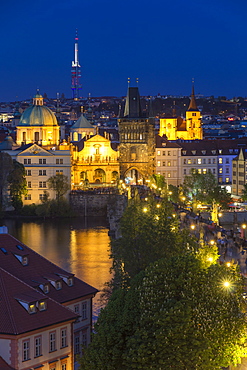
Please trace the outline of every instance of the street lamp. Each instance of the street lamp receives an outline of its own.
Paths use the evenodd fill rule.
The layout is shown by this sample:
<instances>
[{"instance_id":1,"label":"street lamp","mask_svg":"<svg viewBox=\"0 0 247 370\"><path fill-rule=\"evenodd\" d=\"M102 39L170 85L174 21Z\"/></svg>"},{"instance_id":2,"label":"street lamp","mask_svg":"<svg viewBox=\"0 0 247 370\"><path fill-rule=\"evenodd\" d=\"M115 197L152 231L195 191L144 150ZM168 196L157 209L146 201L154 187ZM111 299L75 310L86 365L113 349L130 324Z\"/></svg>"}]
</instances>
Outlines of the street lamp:
<instances>
[{"instance_id":1,"label":"street lamp","mask_svg":"<svg viewBox=\"0 0 247 370\"><path fill-rule=\"evenodd\" d=\"M195 225L193 224L191 224L190 227L194 234L195 230Z\"/></svg>"},{"instance_id":2,"label":"street lamp","mask_svg":"<svg viewBox=\"0 0 247 370\"><path fill-rule=\"evenodd\" d=\"M242 224L241 226L243 230L243 235L245 241L246 238L246 229L247 225L246 224Z\"/></svg>"},{"instance_id":3,"label":"street lamp","mask_svg":"<svg viewBox=\"0 0 247 370\"><path fill-rule=\"evenodd\" d=\"M144 214L145 213L149 210L145 207L143 209Z\"/></svg>"}]
</instances>

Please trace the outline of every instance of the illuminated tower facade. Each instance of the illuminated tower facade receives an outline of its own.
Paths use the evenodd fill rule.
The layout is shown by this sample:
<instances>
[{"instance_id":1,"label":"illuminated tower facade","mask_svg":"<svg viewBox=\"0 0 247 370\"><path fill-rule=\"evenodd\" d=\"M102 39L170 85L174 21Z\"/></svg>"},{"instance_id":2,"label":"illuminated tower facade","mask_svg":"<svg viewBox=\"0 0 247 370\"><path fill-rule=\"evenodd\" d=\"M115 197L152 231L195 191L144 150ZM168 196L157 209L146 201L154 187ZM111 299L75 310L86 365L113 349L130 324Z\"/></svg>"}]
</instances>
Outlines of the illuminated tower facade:
<instances>
[{"instance_id":1,"label":"illuminated tower facade","mask_svg":"<svg viewBox=\"0 0 247 370\"><path fill-rule=\"evenodd\" d=\"M77 100L79 97L79 90L81 90L82 86L81 87L80 80L81 74L79 61L78 44L79 39L78 36L77 29L76 31L75 44L75 48L74 61L72 61L71 78L71 82L72 96L74 100Z\"/></svg>"}]
</instances>

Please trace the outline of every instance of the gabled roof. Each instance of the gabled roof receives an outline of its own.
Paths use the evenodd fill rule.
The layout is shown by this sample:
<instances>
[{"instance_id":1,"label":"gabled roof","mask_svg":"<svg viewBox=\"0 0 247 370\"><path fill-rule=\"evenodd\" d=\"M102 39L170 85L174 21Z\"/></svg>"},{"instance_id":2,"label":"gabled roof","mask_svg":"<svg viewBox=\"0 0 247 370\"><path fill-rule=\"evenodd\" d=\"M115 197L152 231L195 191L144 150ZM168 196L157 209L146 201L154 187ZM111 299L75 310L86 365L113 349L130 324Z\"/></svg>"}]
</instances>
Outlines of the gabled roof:
<instances>
[{"instance_id":1,"label":"gabled roof","mask_svg":"<svg viewBox=\"0 0 247 370\"><path fill-rule=\"evenodd\" d=\"M36 155L41 153L47 155L51 155L53 154L49 151L45 149L37 144L34 144L30 143L32 144L27 144L27 146L19 148L20 153L18 155L20 156L28 154L28 155L32 154Z\"/></svg>"},{"instance_id":2,"label":"gabled roof","mask_svg":"<svg viewBox=\"0 0 247 370\"><path fill-rule=\"evenodd\" d=\"M78 120L74 123L75 124L71 126L71 129L84 128L92 129L93 131L94 127L88 120L87 120L83 114L82 113Z\"/></svg>"},{"instance_id":3,"label":"gabled roof","mask_svg":"<svg viewBox=\"0 0 247 370\"><path fill-rule=\"evenodd\" d=\"M9 234L0 234L0 267L12 274L16 277L30 286L36 288L42 293L41 286L45 281L49 286L49 291L46 295L51 298L60 303L64 303L76 299L90 295L93 296L97 293L97 289L75 277L74 278L72 273L68 272L57 266L19 241ZM62 277L63 276L72 277L74 281L72 286L69 286ZM58 291L52 282L58 281L60 279L62 286ZM17 258L24 255L28 257L28 262L25 266L21 262L21 257Z\"/></svg>"},{"instance_id":4,"label":"gabled roof","mask_svg":"<svg viewBox=\"0 0 247 370\"><path fill-rule=\"evenodd\" d=\"M73 312L60 304L49 298L46 295L36 291L36 290L3 269L0 267L0 314L1 318L0 323L0 334L17 335L23 333L28 332L63 322L72 320L76 320L78 316ZM46 308L40 311L37 306L37 302L46 302ZM28 308L31 303L35 308L35 312L30 313Z\"/></svg>"}]
</instances>

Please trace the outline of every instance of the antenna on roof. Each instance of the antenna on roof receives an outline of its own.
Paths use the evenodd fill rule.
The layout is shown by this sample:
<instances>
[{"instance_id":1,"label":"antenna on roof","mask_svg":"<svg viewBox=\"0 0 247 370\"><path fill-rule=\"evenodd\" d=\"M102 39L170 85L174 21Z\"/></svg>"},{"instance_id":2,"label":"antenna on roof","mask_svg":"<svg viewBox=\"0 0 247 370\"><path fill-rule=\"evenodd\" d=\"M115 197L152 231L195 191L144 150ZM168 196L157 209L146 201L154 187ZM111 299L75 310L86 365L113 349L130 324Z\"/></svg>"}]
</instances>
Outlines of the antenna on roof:
<instances>
[{"instance_id":1,"label":"antenna on roof","mask_svg":"<svg viewBox=\"0 0 247 370\"><path fill-rule=\"evenodd\" d=\"M136 83L138 88L139 78L136 78Z\"/></svg>"},{"instance_id":2,"label":"antenna on roof","mask_svg":"<svg viewBox=\"0 0 247 370\"><path fill-rule=\"evenodd\" d=\"M128 88L130 85L130 78L127 79L128 83Z\"/></svg>"}]
</instances>

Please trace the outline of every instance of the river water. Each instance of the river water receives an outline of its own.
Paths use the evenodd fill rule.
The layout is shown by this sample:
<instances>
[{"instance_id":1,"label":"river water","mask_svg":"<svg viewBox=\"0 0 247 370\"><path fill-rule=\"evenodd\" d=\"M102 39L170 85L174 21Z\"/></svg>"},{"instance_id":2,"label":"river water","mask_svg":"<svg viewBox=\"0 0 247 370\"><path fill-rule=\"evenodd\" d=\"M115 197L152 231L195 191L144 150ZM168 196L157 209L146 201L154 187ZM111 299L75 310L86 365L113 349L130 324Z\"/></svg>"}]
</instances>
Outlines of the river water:
<instances>
[{"instance_id":1,"label":"river water","mask_svg":"<svg viewBox=\"0 0 247 370\"><path fill-rule=\"evenodd\" d=\"M79 278L101 291L105 283L110 280L111 276L110 271L112 261L109 257L109 240L107 224L104 219L96 218L92 219L76 218L71 219L43 220L33 220L7 219L3 221L3 225L7 225L9 234L10 234L43 256L64 269L73 273ZM100 306L100 293L98 293L94 299L93 316L93 320L97 317Z\"/></svg>"}]
</instances>

